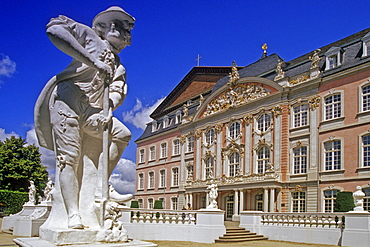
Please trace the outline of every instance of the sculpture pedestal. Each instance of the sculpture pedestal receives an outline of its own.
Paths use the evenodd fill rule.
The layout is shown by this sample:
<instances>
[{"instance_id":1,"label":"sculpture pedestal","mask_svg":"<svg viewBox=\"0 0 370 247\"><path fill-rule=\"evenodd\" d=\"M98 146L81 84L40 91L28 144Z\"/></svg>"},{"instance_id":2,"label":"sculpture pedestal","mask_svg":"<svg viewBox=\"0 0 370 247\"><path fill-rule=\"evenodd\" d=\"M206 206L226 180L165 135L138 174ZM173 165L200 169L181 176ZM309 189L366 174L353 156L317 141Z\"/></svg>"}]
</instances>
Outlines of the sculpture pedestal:
<instances>
[{"instance_id":1,"label":"sculpture pedestal","mask_svg":"<svg viewBox=\"0 0 370 247\"><path fill-rule=\"evenodd\" d=\"M158 245L152 243L138 240L134 240L126 243L98 243L79 245L74 244L72 245L66 245L69 247L124 247L128 246L149 247L154 247ZM54 247L59 246L61 245L56 245L45 240L38 238L16 238L18 239L14 239L14 241L18 246L25 247Z\"/></svg>"},{"instance_id":2,"label":"sculpture pedestal","mask_svg":"<svg viewBox=\"0 0 370 247\"><path fill-rule=\"evenodd\" d=\"M50 213L51 205L49 204L41 204L37 205L25 204L20 212L14 215L8 216L3 218L2 225L2 230L9 230L13 232L13 235L20 236L38 236L39 231L39 227L45 222Z\"/></svg>"}]
</instances>

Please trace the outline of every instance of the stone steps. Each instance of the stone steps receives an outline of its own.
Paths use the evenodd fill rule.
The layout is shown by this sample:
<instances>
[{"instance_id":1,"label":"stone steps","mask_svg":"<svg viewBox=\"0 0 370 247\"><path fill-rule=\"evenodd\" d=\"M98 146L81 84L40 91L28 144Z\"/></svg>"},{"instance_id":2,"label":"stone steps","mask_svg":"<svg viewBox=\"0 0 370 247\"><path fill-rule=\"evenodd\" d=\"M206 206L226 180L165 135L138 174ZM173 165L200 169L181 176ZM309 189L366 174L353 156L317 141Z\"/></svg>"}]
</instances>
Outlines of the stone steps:
<instances>
[{"instance_id":1,"label":"stone steps","mask_svg":"<svg viewBox=\"0 0 370 247\"><path fill-rule=\"evenodd\" d=\"M269 238L262 236L264 235L257 235L256 233L252 233L249 231L239 227L237 228L228 228L226 229L226 233L214 242L219 243L225 243L230 242L228 243L236 242L255 241L262 240L266 240Z\"/></svg>"}]
</instances>

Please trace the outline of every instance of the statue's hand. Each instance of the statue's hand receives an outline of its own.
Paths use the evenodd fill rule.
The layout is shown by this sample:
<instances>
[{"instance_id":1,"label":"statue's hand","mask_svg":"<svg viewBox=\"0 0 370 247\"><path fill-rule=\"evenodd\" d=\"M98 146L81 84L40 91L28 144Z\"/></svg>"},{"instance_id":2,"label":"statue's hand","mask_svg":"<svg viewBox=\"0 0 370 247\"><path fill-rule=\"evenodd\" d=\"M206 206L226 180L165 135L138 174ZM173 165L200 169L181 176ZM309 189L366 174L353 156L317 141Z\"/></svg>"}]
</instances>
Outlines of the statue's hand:
<instances>
[{"instance_id":1,"label":"statue's hand","mask_svg":"<svg viewBox=\"0 0 370 247\"><path fill-rule=\"evenodd\" d=\"M113 78L113 72L111 67L103 62L99 60L97 60L94 64L100 75L101 77L102 75L102 79L109 78Z\"/></svg>"},{"instance_id":2,"label":"statue's hand","mask_svg":"<svg viewBox=\"0 0 370 247\"><path fill-rule=\"evenodd\" d=\"M94 127L99 126L103 126L109 123L112 119L112 112L113 111L109 110L108 116L104 116L103 111L100 112L92 115L87 119L87 123L92 126Z\"/></svg>"}]
</instances>

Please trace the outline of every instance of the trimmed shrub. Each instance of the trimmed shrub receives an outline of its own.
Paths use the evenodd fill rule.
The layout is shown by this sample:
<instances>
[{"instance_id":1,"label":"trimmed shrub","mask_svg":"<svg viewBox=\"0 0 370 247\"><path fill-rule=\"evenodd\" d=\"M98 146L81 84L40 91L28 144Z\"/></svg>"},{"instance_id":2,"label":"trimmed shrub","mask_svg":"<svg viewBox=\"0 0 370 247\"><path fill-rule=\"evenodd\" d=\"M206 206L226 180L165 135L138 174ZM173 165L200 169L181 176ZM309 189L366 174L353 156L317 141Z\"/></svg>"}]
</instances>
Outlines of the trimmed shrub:
<instances>
[{"instance_id":1,"label":"trimmed shrub","mask_svg":"<svg viewBox=\"0 0 370 247\"><path fill-rule=\"evenodd\" d=\"M154 207L153 209L163 209L163 201L161 200L155 200Z\"/></svg>"},{"instance_id":2,"label":"trimmed shrub","mask_svg":"<svg viewBox=\"0 0 370 247\"><path fill-rule=\"evenodd\" d=\"M14 214L20 212L24 203L28 201L28 193L26 192L22 192L6 190L0 190L0 203L4 209L4 213L5 215Z\"/></svg>"},{"instance_id":3,"label":"trimmed shrub","mask_svg":"<svg viewBox=\"0 0 370 247\"><path fill-rule=\"evenodd\" d=\"M131 201L130 209L131 208L139 208L139 204L138 201Z\"/></svg>"},{"instance_id":4,"label":"trimmed shrub","mask_svg":"<svg viewBox=\"0 0 370 247\"><path fill-rule=\"evenodd\" d=\"M338 192L336 198L334 210L334 212L347 212L353 210L354 206L354 202L352 192L346 191L341 191L343 192Z\"/></svg>"}]
</instances>

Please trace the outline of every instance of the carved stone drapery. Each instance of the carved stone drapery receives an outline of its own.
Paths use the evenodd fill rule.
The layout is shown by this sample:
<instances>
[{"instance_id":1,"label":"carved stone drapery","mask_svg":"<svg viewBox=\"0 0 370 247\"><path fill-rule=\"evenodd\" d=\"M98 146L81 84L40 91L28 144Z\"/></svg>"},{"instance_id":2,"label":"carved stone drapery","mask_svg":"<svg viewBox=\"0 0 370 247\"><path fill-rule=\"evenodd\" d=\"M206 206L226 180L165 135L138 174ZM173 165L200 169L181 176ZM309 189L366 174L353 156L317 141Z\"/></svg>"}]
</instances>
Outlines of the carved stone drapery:
<instances>
[{"instance_id":1,"label":"carved stone drapery","mask_svg":"<svg viewBox=\"0 0 370 247\"><path fill-rule=\"evenodd\" d=\"M220 95L215 99L208 104L204 116L208 116L217 113L217 112L229 109L231 107L239 106L250 102L266 96L270 94L270 92L267 92L265 88L261 85L253 84L240 84L230 88L228 90Z\"/></svg>"},{"instance_id":2,"label":"carved stone drapery","mask_svg":"<svg viewBox=\"0 0 370 247\"><path fill-rule=\"evenodd\" d=\"M241 158L244 157L244 144L239 144L234 141L231 141L230 145L229 143L224 149L223 147L221 152L222 156L222 159L226 159L224 158L234 152L238 152Z\"/></svg>"}]
</instances>

